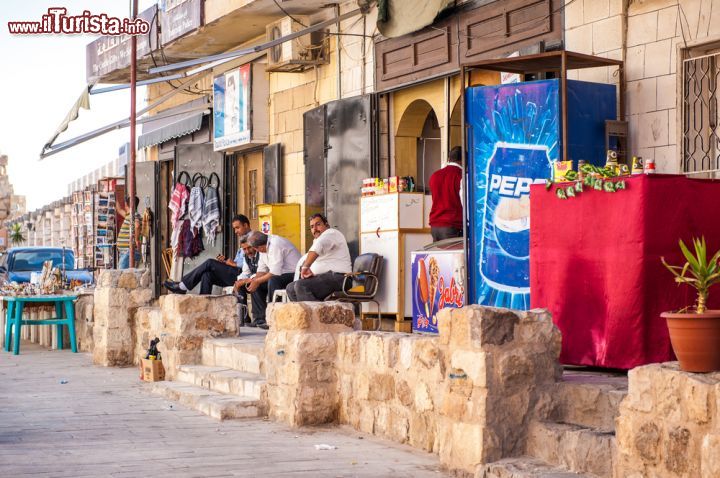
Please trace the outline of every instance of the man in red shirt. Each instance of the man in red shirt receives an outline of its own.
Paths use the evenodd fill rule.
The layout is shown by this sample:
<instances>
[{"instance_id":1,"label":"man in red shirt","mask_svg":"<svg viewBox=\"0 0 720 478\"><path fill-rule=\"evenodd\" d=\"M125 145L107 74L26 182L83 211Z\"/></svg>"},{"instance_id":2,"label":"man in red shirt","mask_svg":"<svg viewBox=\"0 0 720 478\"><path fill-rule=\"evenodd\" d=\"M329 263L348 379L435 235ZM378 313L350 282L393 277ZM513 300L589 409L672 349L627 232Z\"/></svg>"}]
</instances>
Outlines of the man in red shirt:
<instances>
[{"instance_id":1,"label":"man in red shirt","mask_svg":"<svg viewBox=\"0 0 720 478\"><path fill-rule=\"evenodd\" d=\"M430 176L429 185L432 196L432 207L430 213L429 222L434 243L443 239L463 236L463 211L461 185L463 173L461 162L461 148L456 146L450 151L447 165Z\"/></svg>"}]
</instances>

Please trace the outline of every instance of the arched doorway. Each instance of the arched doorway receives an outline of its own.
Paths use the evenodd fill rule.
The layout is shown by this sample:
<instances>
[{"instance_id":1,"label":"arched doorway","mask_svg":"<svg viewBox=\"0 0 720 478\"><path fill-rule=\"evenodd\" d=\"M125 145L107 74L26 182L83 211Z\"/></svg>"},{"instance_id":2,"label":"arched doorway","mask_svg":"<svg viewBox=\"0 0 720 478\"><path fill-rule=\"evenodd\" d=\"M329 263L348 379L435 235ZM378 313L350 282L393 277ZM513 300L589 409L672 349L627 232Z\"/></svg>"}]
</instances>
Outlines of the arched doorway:
<instances>
[{"instance_id":1,"label":"arched doorway","mask_svg":"<svg viewBox=\"0 0 720 478\"><path fill-rule=\"evenodd\" d=\"M430 175L441 167L442 152L441 147L441 131L438 119L432 107L427 101L419 99L412 102L405 110L399 123L395 139L396 175L401 176L414 176L418 191L427 191Z\"/></svg>"}]
</instances>

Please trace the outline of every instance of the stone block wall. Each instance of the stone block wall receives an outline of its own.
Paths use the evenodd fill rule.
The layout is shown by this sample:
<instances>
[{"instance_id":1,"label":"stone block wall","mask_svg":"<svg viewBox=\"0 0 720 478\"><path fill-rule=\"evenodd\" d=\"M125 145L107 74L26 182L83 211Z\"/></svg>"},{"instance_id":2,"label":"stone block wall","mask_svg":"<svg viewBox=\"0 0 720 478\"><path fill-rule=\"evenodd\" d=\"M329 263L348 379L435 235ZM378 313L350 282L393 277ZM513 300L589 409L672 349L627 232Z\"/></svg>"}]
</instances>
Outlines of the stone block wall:
<instances>
[{"instance_id":1,"label":"stone block wall","mask_svg":"<svg viewBox=\"0 0 720 478\"><path fill-rule=\"evenodd\" d=\"M669 477L698 478L717 478L720 474L720 373L700 374L680 371L676 362L639 367L629 372L629 393L620 406L620 415L616 421L617 455L614 476L618 478Z\"/></svg>"},{"instance_id":2,"label":"stone block wall","mask_svg":"<svg viewBox=\"0 0 720 478\"><path fill-rule=\"evenodd\" d=\"M200 363L203 342L206 337L233 336L237 334L237 316L236 297L229 296L168 295L160 297L156 307L140 307L135 315L134 326L133 363L137 364L149 347L150 340L156 337L160 338L159 350L162 354L167 379L174 379L179 365Z\"/></svg>"},{"instance_id":3,"label":"stone block wall","mask_svg":"<svg viewBox=\"0 0 720 478\"><path fill-rule=\"evenodd\" d=\"M477 465L523 454L530 418L546 418L552 408L552 389L561 372L557 359L560 349L560 335L546 311L517 312L476 306L444 310L439 316L440 336L412 336L378 332L352 332L353 310L345 305L296 303L273 305L268 314L271 329L266 340L265 356L270 416L293 426L334 422L349 424L357 429L438 453L443 464L451 468L473 473Z\"/></svg>"},{"instance_id":4,"label":"stone block wall","mask_svg":"<svg viewBox=\"0 0 720 478\"><path fill-rule=\"evenodd\" d=\"M93 350L93 362L98 365L109 366L125 366L133 364L135 343L134 332L134 315L138 308L149 304L152 299L152 291L150 287L150 271L135 269L127 270L105 270L100 273L94 297Z\"/></svg>"},{"instance_id":5,"label":"stone block wall","mask_svg":"<svg viewBox=\"0 0 720 478\"><path fill-rule=\"evenodd\" d=\"M328 423L337 420L339 405L337 367L337 334L351 330L355 319L351 304L331 303L309 303L268 304L267 319L271 327L265 341L265 368L267 380L268 413L271 418L294 426Z\"/></svg>"},{"instance_id":6,"label":"stone block wall","mask_svg":"<svg viewBox=\"0 0 720 478\"><path fill-rule=\"evenodd\" d=\"M355 332L341 334L338 338L338 358L339 392L340 396L339 421L366 433L378 435L431 452L438 452L437 429L438 413L442 406L443 391L439 385L446 374L446 364L436 336L402 335L394 333Z\"/></svg>"}]
</instances>

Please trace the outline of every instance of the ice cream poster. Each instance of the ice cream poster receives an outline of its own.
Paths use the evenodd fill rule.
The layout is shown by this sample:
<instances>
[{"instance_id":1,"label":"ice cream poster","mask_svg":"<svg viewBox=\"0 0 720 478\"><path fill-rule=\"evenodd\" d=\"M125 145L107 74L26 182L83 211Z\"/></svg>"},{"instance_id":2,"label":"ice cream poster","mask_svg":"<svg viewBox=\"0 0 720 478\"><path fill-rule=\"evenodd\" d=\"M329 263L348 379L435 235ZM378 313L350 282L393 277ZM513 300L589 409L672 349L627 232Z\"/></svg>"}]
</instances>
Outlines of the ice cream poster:
<instances>
[{"instance_id":1,"label":"ice cream poster","mask_svg":"<svg viewBox=\"0 0 720 478\"><path fill-rule=\"evenodd\" d=\"M465 304L464 263L463 253L459 252L412 252L412 282L413 330L417 332L438 333L437 313L444 308L459 308Z\"/></svg>"}]
</instances>

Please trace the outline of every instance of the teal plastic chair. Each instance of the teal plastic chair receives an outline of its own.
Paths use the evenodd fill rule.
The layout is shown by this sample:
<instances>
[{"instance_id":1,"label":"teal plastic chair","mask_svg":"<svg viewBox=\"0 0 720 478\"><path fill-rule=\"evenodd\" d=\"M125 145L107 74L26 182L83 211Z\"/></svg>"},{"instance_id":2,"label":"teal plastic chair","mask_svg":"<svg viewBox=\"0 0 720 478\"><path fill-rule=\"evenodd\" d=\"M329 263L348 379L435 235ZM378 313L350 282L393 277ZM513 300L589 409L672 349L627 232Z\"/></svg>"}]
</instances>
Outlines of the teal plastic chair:
<instances>
[{"instance_id":1,"label":"teal plastic chair","mask_svg":"<svg viewBox=\"0 0 720 478\"><path fill-rule=\"evenodd\" d=\"M64 296L28 296L6 297L2 298L7 303L5 338L5 351L9 352L11 338L13 342L13 351L15 355L19 354L21 330L23 325L56 325L57 339L58 349L62 350L64 338L63 333L63 326L67 326L70 337L71 350L76 354L77 348L75 326L74 302L78 296L70 295ZM30 320L23 320L22 316L25 303L54 303L56 317L50 319Z\"/></svg>"}]
</instances>

